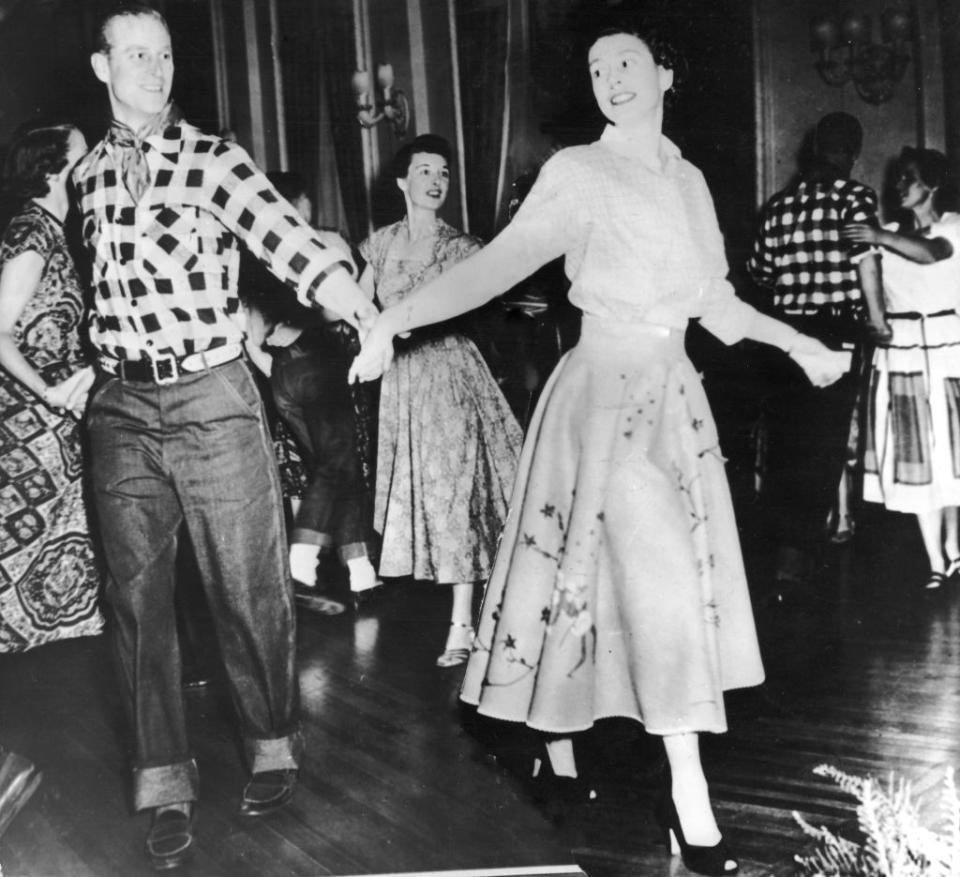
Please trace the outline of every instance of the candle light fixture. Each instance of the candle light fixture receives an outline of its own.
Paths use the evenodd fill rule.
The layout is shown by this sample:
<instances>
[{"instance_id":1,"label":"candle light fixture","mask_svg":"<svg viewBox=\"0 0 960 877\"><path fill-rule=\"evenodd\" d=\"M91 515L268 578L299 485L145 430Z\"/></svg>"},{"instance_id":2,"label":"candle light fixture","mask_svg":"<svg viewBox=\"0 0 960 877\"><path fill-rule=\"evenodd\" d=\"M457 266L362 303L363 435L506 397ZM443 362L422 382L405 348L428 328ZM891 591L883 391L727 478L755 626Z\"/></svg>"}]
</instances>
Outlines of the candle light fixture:
<instances>
[{"instance_id":1,"label":"candle light fixture","mask_svg":"<svg viewBox=\"0 0 960 877\"><path fill-rule=\"evenodd\" d=\"M357 119L364 128L372 128L385 119L391 123L396 137L403 138L406 134L409 117L409 108L407 98L401 90L394 87L394 72L391 64L381 64L377 67L376 78L377 86L375 90L369 71L358 71L353 75L352 82L358 108Z\"/></svg>"},{"instance_id":2,"label":"candle light fixture","mask_svg":"<svg viewBox=\"0 0 960 877\"><path fill-rule=\"evenodd\" d=\"M889 101L897 83L902 79L911 58L905 46L913 38L912 11L899 5L884 9L881 16L881 43L872 42L872 21L868 15L847 12L838 20L835 16L825 15L813 18L810 23L811 50L818 53L816 68L823 80L834 87L852 81L860 97L872 105Z\"/></svg>"}]
</instances>

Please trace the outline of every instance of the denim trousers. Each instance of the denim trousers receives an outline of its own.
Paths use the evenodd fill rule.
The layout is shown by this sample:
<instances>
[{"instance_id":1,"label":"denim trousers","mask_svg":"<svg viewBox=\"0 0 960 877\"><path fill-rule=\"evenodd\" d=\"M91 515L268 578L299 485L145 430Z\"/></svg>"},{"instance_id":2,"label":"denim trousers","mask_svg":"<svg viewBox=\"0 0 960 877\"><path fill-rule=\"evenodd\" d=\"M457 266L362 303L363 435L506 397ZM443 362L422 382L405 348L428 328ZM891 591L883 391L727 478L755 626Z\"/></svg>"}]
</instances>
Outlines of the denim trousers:
<instances>
[{"instance_id":1,"label":"denim trousers","mask_svg":"<svg viewBox=\"0 0 960 877\"><path fill-rule=\"evenodd\" d=\"M356 415L346 376L354 353L332 331L315 342L323 347L297 347L285 350L275 357L271 387L277 411L289 426L305 452L309 481L294 523L292 541L338 549L342 561L368 555L372 524L372 507L363 476L361 454L358 445Z\"/></svg>"},{"instance_id":2,"label":"denim trousers","mask_svg":"<svg viewBox=\"0 0 960 877\"><path fill-rule=\"evenodd\" d=\"M245 363L239 360L162 385L99 375L88 409L93 485L109 575L104 595L114 614L116 648L122 688L130 713L135 740L133 793L136 810L198 798L198 771L187 740L181 682L181 659L176 630L174 595L178 534L185 523L214 624L232 698L238 714L247 761L252 772L297 767L302 745L297 721L298 695L295 671L295 617L278 472L257 389Z\"/></svg>"}]
</instances>

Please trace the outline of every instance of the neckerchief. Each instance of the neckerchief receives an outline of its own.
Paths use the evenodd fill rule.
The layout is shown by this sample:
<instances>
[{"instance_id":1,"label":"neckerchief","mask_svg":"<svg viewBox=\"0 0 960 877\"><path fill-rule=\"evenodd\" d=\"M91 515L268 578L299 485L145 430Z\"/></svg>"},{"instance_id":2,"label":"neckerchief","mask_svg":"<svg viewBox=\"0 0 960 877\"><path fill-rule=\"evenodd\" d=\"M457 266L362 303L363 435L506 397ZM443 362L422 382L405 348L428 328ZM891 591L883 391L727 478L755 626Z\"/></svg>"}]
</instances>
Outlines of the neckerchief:
<instances>
[{"instance_id":1,"label":"neckerchief","mask_svg":"<svg viewBox=\"0 0 960 877\"><path fill-rule=\"evenodd\" d=\"M137 203L150 185L150 173L144 149L144 141L150 136L163 133L166 129L179 123L182 117L178 108L171 102L153 119L136 131L119 121L113 120L107 135L107 140L121 151L121 172L124 183L135 203Z\"/></svg>"}]
</instances>

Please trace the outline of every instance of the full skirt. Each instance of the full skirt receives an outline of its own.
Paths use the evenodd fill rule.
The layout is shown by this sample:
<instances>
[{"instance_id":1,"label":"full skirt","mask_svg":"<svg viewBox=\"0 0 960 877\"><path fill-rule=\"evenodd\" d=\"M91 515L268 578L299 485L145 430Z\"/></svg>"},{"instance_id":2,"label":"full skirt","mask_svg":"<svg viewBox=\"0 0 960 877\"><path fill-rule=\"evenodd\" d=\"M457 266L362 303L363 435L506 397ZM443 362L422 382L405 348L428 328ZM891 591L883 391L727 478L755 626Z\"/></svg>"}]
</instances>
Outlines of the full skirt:
<instances>
[{"instance_id":1,"label":"full skirt","mask_svg":"<svg viewBox=\"0 0 960 877\"><path fill-rule=\"evenodd\" d=\"M72 417L57 415L11 378L0 381L0 612L0 652L18 652L52 641L100 633L104 623L97 605L101 581L100 567L91 541L83 489L81 451L78 424ZM47 370L50 383L67 375Z\"/></svg>"},{"instance_id":2,"label":"full skirt","mask_svg":"<svg viewBox=\"0 0 960 877\"><path fill-rule=\"evenodd\" d=\"M382 539L379 574L390 577L406 576L447 584L485 581L492 568L497 544L504 523L522 441L522 432L507 402L474 344L463 336L453 335L421 341L413 348L399 353L392 369L385 374L381 385L374 524Z\"/></svg>"},{"instance_id":3,"label":"full skirt","mask_svg":"<svg viewBox=\"0 0 960 877\"><path fill-rule=\"evenodd\" d=\"M760 684L763 672L727 480L714 422L699 378L683 351L683 334L659 326L610 324L586 317L580 343L561 360L541 396L522 454L510 513L487 591L461 697L484 714L557 734L584 730L603 717L626 717L641 721L652 734L726 730L723 690Z\"/></svg>"}]
</instances>

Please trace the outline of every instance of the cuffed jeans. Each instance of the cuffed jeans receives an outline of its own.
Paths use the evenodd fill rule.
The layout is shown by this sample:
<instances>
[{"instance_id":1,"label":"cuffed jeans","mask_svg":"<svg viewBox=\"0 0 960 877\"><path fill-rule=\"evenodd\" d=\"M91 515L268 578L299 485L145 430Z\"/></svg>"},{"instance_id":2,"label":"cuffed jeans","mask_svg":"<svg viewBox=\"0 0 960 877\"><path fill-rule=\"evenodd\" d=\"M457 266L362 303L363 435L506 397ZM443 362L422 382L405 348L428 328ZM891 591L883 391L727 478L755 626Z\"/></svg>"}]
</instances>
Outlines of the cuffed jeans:
<instances>
[{"instance_id":1,"label":"cuffed jeans","mask_svg":"<svg viewBox=\"0 0 960 877\"><path fill-rule=\"evenodd\" d=\"M284 351L275 357L271 386L276 407L306 452L309 481L294 523L293 542L337 548L343 561L368 555L372 524L372 510L364 481L355 414L347 374L353 354L342 337L330 330L317 341L317 349Z\"/></svg>"},{"instance_id":2,"label":"cuffed jeans","mask_svg":"<svg viewBox=\"0 0 960 877\"><path fill-rule=\"evenodd\" d=\"M137 810L197 798L199 777L187 742L174 607L175 564L178 532L185 521L214 623L251 771L296 768L302 745L297 723L298 697L294 667L295 619L278 473L257 389L246 365L240 360L162 385L100 375L88 409L93 484L109 575L105 594L115 616L115 641L122 683L135 735L134 804Z\"/></svg>"}]
</instances>

